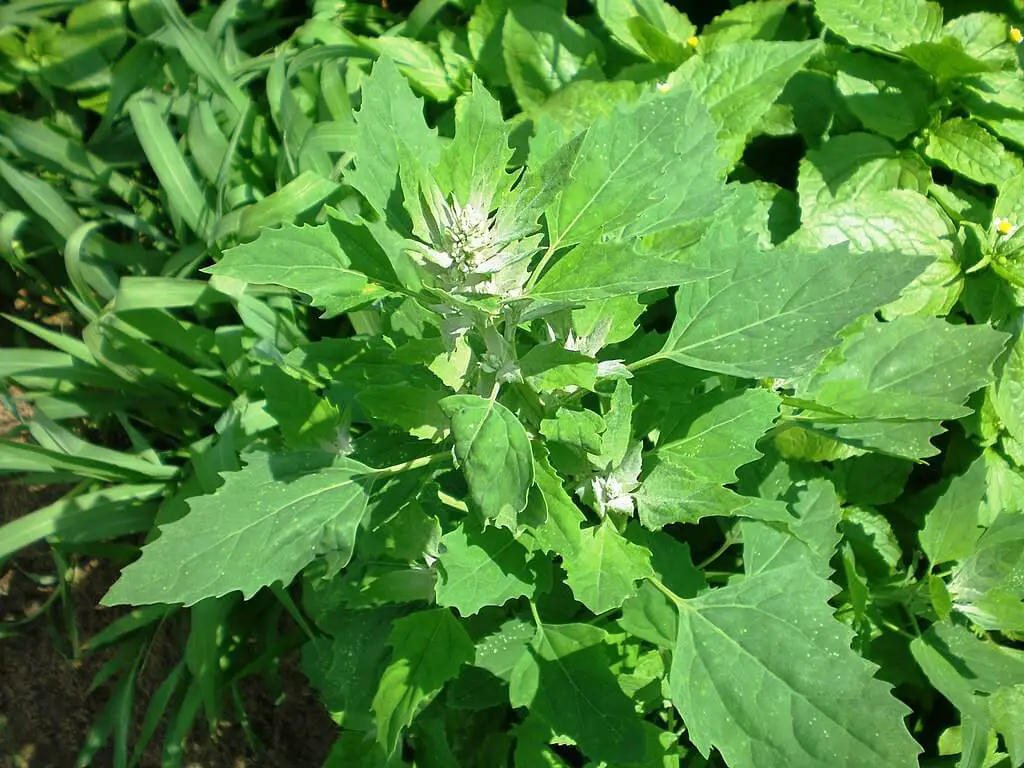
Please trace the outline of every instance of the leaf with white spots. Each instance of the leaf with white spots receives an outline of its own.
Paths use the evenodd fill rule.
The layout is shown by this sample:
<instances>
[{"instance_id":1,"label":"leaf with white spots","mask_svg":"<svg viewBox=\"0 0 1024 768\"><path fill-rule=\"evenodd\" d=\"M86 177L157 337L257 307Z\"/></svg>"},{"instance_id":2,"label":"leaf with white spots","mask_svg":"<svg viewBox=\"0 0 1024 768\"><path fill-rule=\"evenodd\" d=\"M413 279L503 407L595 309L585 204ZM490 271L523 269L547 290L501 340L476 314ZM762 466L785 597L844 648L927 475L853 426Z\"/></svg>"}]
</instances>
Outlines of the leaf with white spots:
<instances>
[{"instance_id":1,"label":"leaf with white spots","mask_svg":"<svg viewBox=\"0 0 1024 768\"><path fill-rule=\"evenodd\" d=\"M679 600L679 624L669 679L672 701L684 719L690 738L705 757L714 745L731 768L761 768L765 766L859 768L870 765L904 768L917 767L920 749L902 722L909 710L893 697L889 685L873 677L874 667L849 648L854 632L834 618L827 601L838 589L802 563L768 570L691 600Z\"/></svg>"}]
</instances>

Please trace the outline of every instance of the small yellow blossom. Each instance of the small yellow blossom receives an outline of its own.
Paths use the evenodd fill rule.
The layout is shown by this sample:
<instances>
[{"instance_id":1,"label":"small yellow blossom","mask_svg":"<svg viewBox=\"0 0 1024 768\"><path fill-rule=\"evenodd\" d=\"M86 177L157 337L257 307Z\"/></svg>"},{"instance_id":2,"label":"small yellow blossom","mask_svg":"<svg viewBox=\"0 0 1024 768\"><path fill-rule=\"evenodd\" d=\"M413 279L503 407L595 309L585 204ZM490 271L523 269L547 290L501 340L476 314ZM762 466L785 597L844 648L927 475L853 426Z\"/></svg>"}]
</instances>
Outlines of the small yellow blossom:
<instances>
[{"instance_id":1,"label":"small yellow blossom","mask_svg":"<svg viewBox=\"0 0 1024 768\"><path fill-rule=\"evenodd\" d=\"M700 42L698 36L692 35L687 38L686 43L690 48L696 49ZM1018 35L1020 34L1018 29ZM1012 31L1011 34L1012 37Z\"/></svg>"},{"instance_id":2,"label":"small yellow blossom","mask_svg":"<svg viewBox=\"0 0 1024 768\"><path fill-rule=\"evenodd\" d=\"M993 228L997 234L1004 237L1011 236L1017 231L1017 227L1009 219L1001 217L995 217L993 221Z\"/></svg>"},{"instance_id":3,"label":"small yellow blossom","mask_svg":"<svg viewBox=\"0 0 1024 768\"><path fill-rule=\"evenodd\" d=\"M1020 44L1024 39L1024 33L1022 33L1021 29L1015 26L1011 26L1009 30L1009 39L1015 44Z\"/></svg>"},{"instance_id":4,"label":"small yellow blossom","mask_svg":"<svg viewBox=\"0 0 1024 768\"><path fill-rule=\"evenodd\" d=\"M660 93L665 93L671 90L672 84L666 81L661 81L656 84L656 90Z\"/></svg>"}]
</instances>

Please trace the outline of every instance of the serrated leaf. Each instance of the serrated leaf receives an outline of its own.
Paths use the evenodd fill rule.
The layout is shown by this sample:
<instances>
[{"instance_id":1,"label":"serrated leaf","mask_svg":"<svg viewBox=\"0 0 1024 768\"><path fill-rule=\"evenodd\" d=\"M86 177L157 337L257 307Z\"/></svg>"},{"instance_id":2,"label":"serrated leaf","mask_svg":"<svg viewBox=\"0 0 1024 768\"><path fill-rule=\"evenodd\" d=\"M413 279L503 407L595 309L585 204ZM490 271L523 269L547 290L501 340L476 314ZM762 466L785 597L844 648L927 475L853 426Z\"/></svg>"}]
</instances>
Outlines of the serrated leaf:
<instances>
[{"instance_id":1,"label":"serrated leaf","mask_svg":"<svg viewBox=\"0 0 1024 768\"><path fill-rule=\"evenodd\" d=\"M544 522L531 531L538 544L544 551L564 556L574 556L580 547L581 525L586 519L565 489L562 480L551 466L541 449L537 449L535 456L535 483L545 503L547 516Z\"/></svg>"},{"instance_id":2,"label":"serrated leaf","mask_svg":"<svg viewBox=\"0 0 1024 768\"><path fill-rule=\"evenodd\" d=\"M192 603L238 590L248 599L265 586L278 582L286 585L320 552L332 550L343 565L351 557L357 529L368 509L372 469L356 461L316 450L281 454L258 452L245 455L246 465L241 471L225 474L224 483L215 493L191 499L189 515L161 528L161 536L144 547L140 559L125 568L119 580L102 600L104 604ZM259 568L238 567L240 563L259 563Z\"/></svg>"},{"instance_id":3,"label":"serrated leaf","mask_svg":"<svg viewBox=\"0 0 1024 768\"><path fill-rule=\"evenodd\" d=\"M567 574L567 582L576 598L596 615L621 606L624 601L636 594L636 583L642 579L654 575L650 562L650 552L645 548L632 543L618 533L610 521L606 520L599 525L585 529L581 532L579 549L573 556L563 557L563 565Z\"/></svg>"},{"instance_id":4,"label":"serrated leaf","mask_svg":"<svg viewBox=\"0 0 1024 768\"><path fill-rule=\"evenodd\" d=\"M895 51L918 42L936 40L941 32L943 16L941 7L935 3L924 0L869 0L859 3L851 3L844 0L818 0L815 4L815 11L827 27L847 40L851 45Z\"/></svg>"},{"instance_id":5,"label":"serrated leaf","mask_svg":"<svg viewBox=\"0 0 1024 768\"><path fill-rule=\"evenodd\" d=\"M930 80L915 67L866 53L845 53L837 58L836 86L846 106L857 118L866 129L898 141L922 128L928 120L931 103L934 98Z\"/></svg>"},{"instance_id":6,"label":"serrated leaf","mask_svg":"<svg viewBox=\"0 0 1024 768\"><path fill-rule=\"evenodd\" d=\"M416 200L420 180L440 159L441 144L434 129L428 128L423 113L423 103L413 93L407 81L390 58L382 55L362 83L362 103L356 117L356 128L353 144L356 157L355 168L346 173L345 180L362 194L395 227L407 226L409 216L402 208L402 200Z\"/></svg>"},{"instance_id":7,"label":"serrated leaf","mask_svg":"<svg viewBox=\"0 0 1024 768\"><path fill-rule=\"evenodd\" d=\"M998 186L1024 174L1024 165L1017 156L1010 152L993 136L976 123L965 118L954 118L946 121L930 134L924 153L929 159L946 167L955 173L978 183Z\"/></svg>"},{"instance_id":8,"label":"serrated leaf","mask_svg":"<svg viewBox=\"0 0 1024 768\"><path fill-rule=\"evenodd\" d=\"M696 28L685 15L662 0L600 0L595 6L602 22L617 41L638 56L651 60L677 64L682 61L685 41L696 32ZM668 41L655 49L651 46L649 36L636 26L642 21L645 28L652 28ZM669 53L668 57L659 54Z\"/></svg>"},{"instance_id":9,"label":"serrated leaf","mask_svg":"<svg viewBox=\"0 0 1024 768\"><path fill-rule=\"evenodd\" d=\"M533 653L523 658L514 671L510 686L510 701L514 707L528 706L532 716L540 717L555 733L569 736L587 756L593 759L631 764L644 758L644 729L632 703L619 686L611 669L605 645L606 633L599 628L584 624L542 625L538 628L533 644Z\"/></svg>"},{"instance_id":10,"label":"serrated leaf","mask_svg":"<svg viewBox=\"0 0 1024 768\"><path fill-rule=\"evenodd\" d=\"M717 125L721 147L719 153L729 167L735 165L751 132L782 91L786 84L818 48L818 42L773 42L746 39L712 51L708 55L692 57L670 78L669 82L687 83L699 93Z\"/></svg>"},{"instance_id":11,"label":"serrated leaf","mask_svg":"<svg viewBox=\"0 0 1024 768\"><path fill-rule=\"evenodd\" d=\"M1024 513L1005 513L998 516L991 526L977 540L972 551L965 555L954 571L949 587L956 607L976 624L984 629L1008 632L1024 632L1024 534Z\"/></svg>"},{"instance_id":12,"label":"serrated leaf","mask_svg":"<svg viewBox=\"0 0 1024 768\"><path fill-rule=\"evenodd\" d=\"M908 255L927 255L933 258L932 263L902 291L901 297L883 308L883 316L888 317L911 314L928 315L944 315L952 308L960 294L963 280L959 263L954 256L949 222L925 196L909 189L872 192L817 207L803 220L804 226L792 239L792 244L807 247L825 247L849 241L852 250L865 253L885 249Z\"/></svg>"},{"instance_id":13,"label":"serrated leaf","mask_svg":"<svg viewBox=\"0 0 1024 768\"><path fill-rule=\"evenodd\" d=\"M487 606L500 606L517 597L532 597L537 587L539 562L531 562L527 549L507 531L493 527L483 530L468 530L463 524L441 537L442 550L438 558L438 579L435 589L438 605L456 608L463 617L471 616Z\"/></svg>"},{"instance_id":14,"label":"serrated leaf","mask_svg":"<svg viewBox=\"0 0 1024 768\"><path fill-rule=\"evenodd\" d=\"M791 5L790 0L763 0L762 2L742 4L725 10L714 18L702 31L699 46L703 51L711 50L743 40L770 40L774 38Z\"/></svg>"},{"instance_id":15,"label":"serrated leaf","mask_svg":"<svg viewBox=\"0 0 1024 768\"><path fill-rule=\"evenodd\" d=\"M802 564L762 572L735 585L713 590L695 599L680 601L678 633L669 680L672 700L686 722L690 738L705 757L714 745L732 768L753 768L767 765L808 766L916 766L920 748L907 731L902 719L908 710L892 696L889 686L873 677L874 667L850 650L851 631L833 618L828 602L836 588Z\"/></svg>"},{"instance_id":16,"label":"serrated leaf","mask_svg":"<svg viewBox=\"0 0 1024 768\"><path fill-rule=\"evenodd\" d=\"M677 315L660 356L697 368L744 377L792 377L814 366L824 351L834 343L835 335L853 320L894 299L928 262L919 257L874 253L869 255L848 253L845 248L832 248L816 253L787 252L779 249L766 253L734 252L701 255L702 261L718 265L724 273L703 283L681 286L676 297Z\"/></svg>"},{"instance_id":17,"label":"serrated leaf","mask_svg":"<svg viewBox=\"0 0 1024 768\"><path fill-rule=\"evenodd\" d=\"M840 351L841 361L797 386L796 397L816 402L837 412L864 419L904 419L939 420L960 418L972 412L963 405L970 394L992 380L991 366L1005 346L1007 336L984 325L954 325L937 318L902 317L889 322L870 324L844 343Z\"/></svg>"},{"instance_id":18,"label":"serrated leaf","mask_svg":"<svg viewBox=\"0 0 1024 768\"><path fill-rule=\"evenodd\" d=\"M602 434L607 427L599 414L588 410L576 410L560 407L553 418L541 420L540 431L549 441L560 442L590 454L599 455L602 450Z\"/></svg>"},{"instance_id":19,"label":"serrated leaf","mask_svg":"<svg viewBox=\"0 0 1024 768\"><path fill-rule=\"evenodd\" d=\"M621 105L610 117L599 119L585 134L571 172L571 180L546 211L551 250L577 243L586 245L617 238L628 227L637 234L660 226L666 219L676 224L710 215L722 193L724 169L715 155L714 123L693 91L681 85L665 94L650 95L631 105ZM629 247L614 243L592 250L607 259Z\"/></svg>"},{"instance_id":20,"label":"serrated leaf","mask_svg":"<svg viewBox=\"0 0 1024 768\"><path fill-rule=\"evenodd\" d=\"M526 507L530 488L534 481L533 458L529 438L525 429L513 413L496 401L472 395L455 395L440 400L440 407L451 421L451 429L455 444L455 456L466 478L474 508L484 524L492 523L515 530L518 516Z\"/></svg>"},{"instance_id":21,"label":"serrated leaf","mask_svg":"<svg viewBox=\"0 0 1024 768\"><path fill-rule=\"evenodd\" d=\"M742 522L744 572L750 576L772 569L794 565L803 565L822 578L829 578L833 572L830 563L841 537L838 528L841 517L840 503L831 481L817 476L793 488L791 506L793 516L784 528L772 526L758 521L746 521Z\"/></svg>"},{"instance_id":22,"label":"serrated leaf","mask_svg":"<svg viewBox=\"0 0 1024 768\"><path fill-rule=\"evenodd\" d=\"M387 642L392 648L392 658L381 678L372 705L377 727L377 739L389 755L395 753L400 744L402 731L411 724L417 712L439 692L446 682L456 677L461 666L472 661L474 657L474 646L462 625L445 607L417 612L395 621Z\"/></svg>"},{"instance_id":23,"label":"serrated leaf","mask_svg":"<svg viewBox=\"0 0 1024 768\"><path fill-rule=\"evenodd\" d=\"M325 308L328 318L386 295L387 291L369 282L366 276L356 269L327 225L297 227L287 224L277 229L264 229L256 240L228 249L220 261L205 270L213 275L231 277L248 283L280 285L309 295L313 305Z\"/></svg>"},{"instance_id":24,"label":"serrated leaf","mask_svg":"<svg viewBox=\"0 0 1024 768\"><path fill-rule=\"evenodd\" d=\"M832 138L819 149L809 150L801 161L798 185L801 213L805 221L813 219L818 208L823 208L834 202L868 196L872 193L904 188L925 194L931 184L931 172L916 153L901 152L884 138L869 133L853 133Z\"/></svg>"},{"instance_id":25,"label":"serrated leaf","mask_svg":"<svg viewBox=\"0 0 1024 768\"><path fill-rule=\"evenodd\" d=\"M527 109L535 108L554 92L579 77L601 75L596 60L600 45L590 33L570 19L560 10L539 2L512 3L504 21L502 44L505 66L510 81L520 103Z\"/></svg>"},{"instance_id":26,"label":"serrated leaf","mask_svg":"<svg viewBox=\"0 0 1024 768\"><path fill-rule=\"evenodd\" d=\"M983 457L978 457L963 474L949 478L939 486L937 497L926 513L924 526L919 535L922 548L933 564L962 559L971 553L981 532L978 526L979 509L985 494L986 469Z\"/></svg>"},{"instance_id":27,"label":"serrated leaf","mask_svg":"<svg viewBox=\"0 0 1024 768\"><path fill-rule=\"evenodd\" d=\"M321 694L324 706L333 713L343 727L358 730L369 730L372 725L370 708L375 688L387 662L386 640L393 621L400 616L401 612L389 607L366 610L340 610L333 613L328 629L330 636L316 638L302 647L302 669Z\"/></svg>"},{"instance_id":28,"label":"serrated leaf","mask_svg":"<svg viewBox=\"0 0 1024 768\"><path fill-rule=\"evenodd\" d=\"M500 104L494 99L479 80L474 79L470 93L464 95L456 102L455 136L442 153L440 162L434 169L434 176L445 193L450 192L459 205L464 206L472 200L479 200L489 205L510 181L505 169L513 154L508 145L508 129L502 116Z\"/></svg>"}]
</instances>

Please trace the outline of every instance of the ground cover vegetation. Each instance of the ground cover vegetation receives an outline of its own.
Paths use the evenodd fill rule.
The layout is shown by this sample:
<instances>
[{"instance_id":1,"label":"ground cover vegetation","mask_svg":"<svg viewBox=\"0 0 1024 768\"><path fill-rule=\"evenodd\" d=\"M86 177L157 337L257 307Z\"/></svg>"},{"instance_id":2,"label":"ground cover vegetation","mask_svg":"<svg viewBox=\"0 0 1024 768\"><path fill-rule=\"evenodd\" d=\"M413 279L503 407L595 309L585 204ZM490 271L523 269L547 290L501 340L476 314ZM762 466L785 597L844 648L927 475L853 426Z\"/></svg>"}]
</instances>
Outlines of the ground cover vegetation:
<instances>
[{"instance_id":1,"label":"ground cover vegetation","mask_svg":"<svg viewBox=\"0 0 1024 768\"><path fill-rule=\"evenodd\" d=\"M410 6L239 1L181 7L169 0L14 1L0 11L0 297L6 310L0 373L17 426L0 444L1 492L15 483L67 489L62 498L0 526L0 562L15 568L22 549L45 541L54 559L53 611L78 558L101 558L121 571L101 602L124 608L81 648L110 655L94 681L109 693L78 758L86 766L104 748L115 766L139 765L158 734L161 765L181 765L188 734L246 714L238 685L255 675L273 689L282 660L295 658L340 729L326 766L732 766L1021 766L1024 762L1024 96L1021 4L893 0L668 4L662 0L425 0ZM147 696L138 687L155 636L179 632L180 656Z\"/></svg>"}]
</instances>

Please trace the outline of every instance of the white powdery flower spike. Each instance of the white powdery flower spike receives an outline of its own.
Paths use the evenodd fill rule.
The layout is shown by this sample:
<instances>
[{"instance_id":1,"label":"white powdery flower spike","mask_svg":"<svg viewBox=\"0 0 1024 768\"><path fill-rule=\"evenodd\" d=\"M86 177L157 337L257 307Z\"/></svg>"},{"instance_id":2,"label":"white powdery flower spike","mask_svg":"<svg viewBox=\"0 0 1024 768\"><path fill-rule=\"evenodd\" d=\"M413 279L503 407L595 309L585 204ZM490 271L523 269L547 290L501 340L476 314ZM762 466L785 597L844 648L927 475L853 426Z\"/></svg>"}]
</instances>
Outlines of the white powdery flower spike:
<instances>
[{"instance_id":1,"label":"white powdery flower spike","mask_svg":"<svg viewBox=\"0 0 1024 768\"><path fill-rule=\"evenodd\" d=\"M486 201L473 197L465 205L443 199L438 193L435 197L433 206L436 217L430 228L431 244L421 244L412 254L422 265L433 268L445 288L454 292L475 293L493 293L496 289L492 276L516 260L517 256L507 248L509 242L502 236Z\"/></svg>"}]
</instances>

